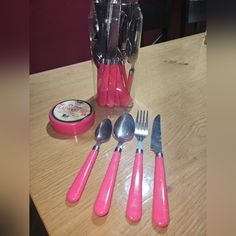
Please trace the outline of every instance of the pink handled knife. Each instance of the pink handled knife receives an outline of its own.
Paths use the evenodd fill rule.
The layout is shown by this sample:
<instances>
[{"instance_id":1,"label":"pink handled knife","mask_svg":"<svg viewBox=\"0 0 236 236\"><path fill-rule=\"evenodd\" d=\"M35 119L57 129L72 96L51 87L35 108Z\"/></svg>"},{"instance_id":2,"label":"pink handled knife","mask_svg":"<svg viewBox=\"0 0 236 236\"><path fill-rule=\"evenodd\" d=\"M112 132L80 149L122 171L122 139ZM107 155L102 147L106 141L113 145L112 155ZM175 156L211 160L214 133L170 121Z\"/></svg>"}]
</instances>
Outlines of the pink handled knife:
<instances>
[{"instance_id":1,"label":"pink handled knife","mask_svg":"<svg viewBox=\"0 0 236 236\"><path fill-rule=\"evenodd\" d=\"M154 120L153 123L151 141L151 149L155 152L156 156L155 161L154 187L153 198L153 223L160 228L163 228L168 226L170 220L169 217L169 210L167 192L166 181L164 163L164 157L162 151L161 135L160 120L160 115L157 115Z\"/></svg>"}]
</instances>

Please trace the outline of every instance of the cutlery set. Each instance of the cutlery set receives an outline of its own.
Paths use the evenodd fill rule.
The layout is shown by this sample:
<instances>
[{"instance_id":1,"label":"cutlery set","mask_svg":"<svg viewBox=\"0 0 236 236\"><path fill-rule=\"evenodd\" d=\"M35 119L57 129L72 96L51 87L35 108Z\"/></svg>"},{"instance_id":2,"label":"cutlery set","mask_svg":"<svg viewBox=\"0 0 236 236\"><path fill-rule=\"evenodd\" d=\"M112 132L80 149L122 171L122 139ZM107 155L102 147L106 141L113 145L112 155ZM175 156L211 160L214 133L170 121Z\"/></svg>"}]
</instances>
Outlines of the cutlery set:
<instances>
[{"instance_id":1,"label":"cutlery set","mask_svg":"<svg viewBox=\"0 0 236 236\"><path fill-rule=\"evenodd\" d=\"M129 107L133 105L133 99L131 95L131 90L133 82L135 67L134 67L138 57L138 52L140 45L143 19L140 7L137 0L92 0L89 16L89 24L90 40L92 61L95 66L95 73L98 77L93 79L96 81L97 87L97 96L96 98L99 105L104 106L112 107L116 106ZM127 63L131 65L127 73L126 69L128 67Z\"/></svg>"},{"instance_id":2,"label":"cutlery set","mask_svg":"<svg viewBox=\"0 0 236 236\"><path fill-rule=\"evenodd\" d=\"M117 174L122 152L123 144L131 140L135 136L137 141L135 158L134 162L130 187L126 210L126 216L129 221L135 223L141 220L142 214L142 191L143 169L143 142L146 136L148 136L148 111L138 111L135 122L130 113L124 113L118 118L114 124L113 131L114 136L118 143L115 149L103 180L101 184L100 188L93 207L93 212L100 217L107 215L109 211L111 203ZM164 157L162 151L160 120L160 115L157 115L153 122L150 147L154 151L155 155L154 189L153 192L153 209L152 213L153 223L157 226L161 228L167 227L169 223L169 212L164 165ZM69 203L74 203L80 200L87 181L98 155L101 144L109 140L112 132L112 122L108 119L104 119L97 127L95 133L96 143L93 147L84 163L75 178L67 193L66 198Z\"/></svg>"},{"instance_id":3,"label":"cutlery set","mask_svg":"<svg viewBox=\"0 0 236 236\"><path fill-rule=\"evenodd\" d=\"M141 37L143 17L137 0L91 0L91 4L89 16L89 24L90 40L92 61L95 68L97 91L96 101L101 106L116 107L132 107L133 103L133 98L131 92L134 78L135 64L137 60ZM142 217L142 192L143 170L143 143L148 134L148 111L137 111L136 121L129 113L123 113L115 122L113 128L112 123L109 119L102 120L95 130L95 138L96 142L76 176L73 182L67 192L66 198L69 203L74 203L80 200L89 177L98 155L100 147L103 143L109 140L113 130L113 135L117 142L115 149L101 184L93 206L93 213L99 217L103 217L109 213L110 208L123 147L124 143L130 141L135 135L136 141L136 149L128 198L126 209L126 218L131 222L136 223L140 221ZM63 135L70 136L76 136L82 134L93 126L95 118L95 112L92 106L86 101L75 99L70 99L57 104L49 111L49 119L52 126L55 131ZM155 154L155 162L152 215L153 221L155 225L161 228L167 227L169 223L169 212L164 165L164 157L162 151L160 120L160 115L157 115L153 122L150 147Z\"/></svg>"}]
</instances>

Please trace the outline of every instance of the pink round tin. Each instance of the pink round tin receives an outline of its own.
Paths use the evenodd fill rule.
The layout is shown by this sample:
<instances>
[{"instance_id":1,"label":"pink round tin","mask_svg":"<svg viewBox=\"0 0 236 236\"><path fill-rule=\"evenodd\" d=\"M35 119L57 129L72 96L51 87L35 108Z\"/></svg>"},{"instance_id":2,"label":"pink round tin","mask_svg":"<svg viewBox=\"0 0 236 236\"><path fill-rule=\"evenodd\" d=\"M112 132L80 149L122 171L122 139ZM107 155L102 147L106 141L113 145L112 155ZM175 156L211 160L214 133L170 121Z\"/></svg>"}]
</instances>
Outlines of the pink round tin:
<instances>
[{"instance_id":1,"label":"pink round tin","mask_svg":"<svg viewBox=\"0 0 236 236\"><path fill-rule=\"evenodd\" d=\"M94 111L91 105L87 102L80 100L74 99L69 100L63 101L57 104L50 110L49 114L49 118L52 126L55 131L61 134L68 136L74 136L79 135L85 132L90 128L91 128L94 123L94 120L95 116Z\"/></svg>"}]
</instances>

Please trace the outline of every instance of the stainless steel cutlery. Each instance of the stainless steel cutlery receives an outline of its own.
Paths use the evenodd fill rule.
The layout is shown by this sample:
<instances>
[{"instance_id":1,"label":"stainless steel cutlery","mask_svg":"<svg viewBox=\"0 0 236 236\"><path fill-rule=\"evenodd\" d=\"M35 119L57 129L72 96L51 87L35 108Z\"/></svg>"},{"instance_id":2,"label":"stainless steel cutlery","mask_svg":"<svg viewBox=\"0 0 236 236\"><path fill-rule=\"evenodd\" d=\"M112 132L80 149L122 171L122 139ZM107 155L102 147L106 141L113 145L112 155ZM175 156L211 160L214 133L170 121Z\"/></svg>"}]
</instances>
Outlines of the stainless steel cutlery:
<instances>
[{"instance_id":1,"label":"stainless steel cutlery","mask_svg":"<svg viewBox=\"0 0 236 236\"><path fill-rule=\"evenodd\" d=\"M143 141L148 135L148 123L149 115L148 111L141 110L137 112L136 121L133 118L129 113L123 113L116 121L113 128L113 133L115 138L118 142L97 195L94 205L93 210L96 215L100 217L107 215L109 211L111 203L120 161L123 145L126 142L131 140L135 136L137 141L136 146L136 150L130 186L126 210L126 216L129 221L136 223L142 218L142 192L143 170ZM160 228L167 227L170 221L165 172L164 162L164 158L162 150L161 129L161 122L160 115L157 115L153 121L150 148L155 154L155 163L153 197L153 201L152 216L154 225ZM101 144L110 138L112 131L112 122L108 119L104 119L98 126L95 132L96 143L77 175L67 193L67 201L73 203L79 200L81 196L89 176L98 154L99 149Z\"/></svg>"},{"instance_id":2,"label":"stainless steel cutlery","mask_svg":"<svg viewBox=\"0 0 236 236\"><path fill-rule=\"evenodd\" d=\"M121 156L122 148L123 143L129 141L133 138L135 129L135 124L132 116L129 113L125 113L119 117L115 123L113 133L118 142L114 152L105 176L103 180L97 197L94 206L94 213L98 216L105 216L109 211L113 193L116 178L120 160Z\"/></svg>"},{"instance_id":3,"label":"stainless steel cutlery","mask_svg":"<svg viewBox=\"0 0 236 236\"><path fill-rule=\"evenodd\" d=\"M157 115L154 120L153 123L151 139L151 143L150 147L154 152L156 157L155 158L155 169L154 180L153 201L153 220L154 224L161 228L166 227L168 226L169 222L169 210L167 192L166 181L164 163L164 158L162 150L161 132L160 119L160 115Z\"/></svg>"},{"instance_id":4,"label":"stainless steel cutlery","mask_svg":"<svg viewBox=\"0 0 236 236\"><path fill-rule=\"evenodd\" d=\"M136 152L135 157L132 175L131 183L127 205L126 212L126 216L129 220L133 222L137 222L141 219L142 215L142 191L143 169L143 142L144 138L148 135L148 111L145 111L147 112L141 110L140 113L138 110L135 125L135 136L137 140Z\"/></svg>"},{"instance_id":5,"label":"stainless steel cutlery","mask_svg":"<svg viewBox=\"0 0 236 236\"><path fill-rule=\"evenodd\" d=\"M95 131L96 143L93 148L90 152L86 160L77 175L67 193L67 201L71 203L73 203L79 200L82 194L90 174L99 152L100 146L102 143L106 142L110 138L112 130L112 124L110 120L108 119L104 119L97 127Z\"/></svg>"}]
</instances>

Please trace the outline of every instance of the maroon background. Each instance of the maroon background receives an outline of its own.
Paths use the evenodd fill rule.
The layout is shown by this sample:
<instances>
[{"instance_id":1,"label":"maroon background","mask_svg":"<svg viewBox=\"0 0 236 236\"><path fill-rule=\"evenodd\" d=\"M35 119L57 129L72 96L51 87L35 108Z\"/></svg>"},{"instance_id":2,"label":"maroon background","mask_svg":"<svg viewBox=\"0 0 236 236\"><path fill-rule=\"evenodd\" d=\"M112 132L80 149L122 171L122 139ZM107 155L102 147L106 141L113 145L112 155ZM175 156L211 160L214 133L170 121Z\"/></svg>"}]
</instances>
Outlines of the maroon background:
<instances>
[{"instance_id":1,"label":"maroon background","mask_svg":"<svg viewBox=\"0 0 236 236\"><path fill-rule=\"evenodd\" d=\"M89 49L88 18L89 4L90 1L86 0L32 0L30 3L30 73L33 73L58 67L75 63L89 59L90 52Z\"/></svg>"},{"instance_id":2,"label":"maroon background","mask_svg":"<svg viewBox=\"0 0 236 236\"><path fill-rule=\"evenodd\" d=\"M30 73L34 73L76 63L90 59L89 39L88 28L88 16L90 1L86 0L31 0L30 5ZM180 36L181 12L183 0L173 0L172 2L169 35L169 39L179 38ZM146 45L150 44L159 33L158 28L156 31L144 32L144 36L143 40Z\"/></svg>"}]
</instances>

